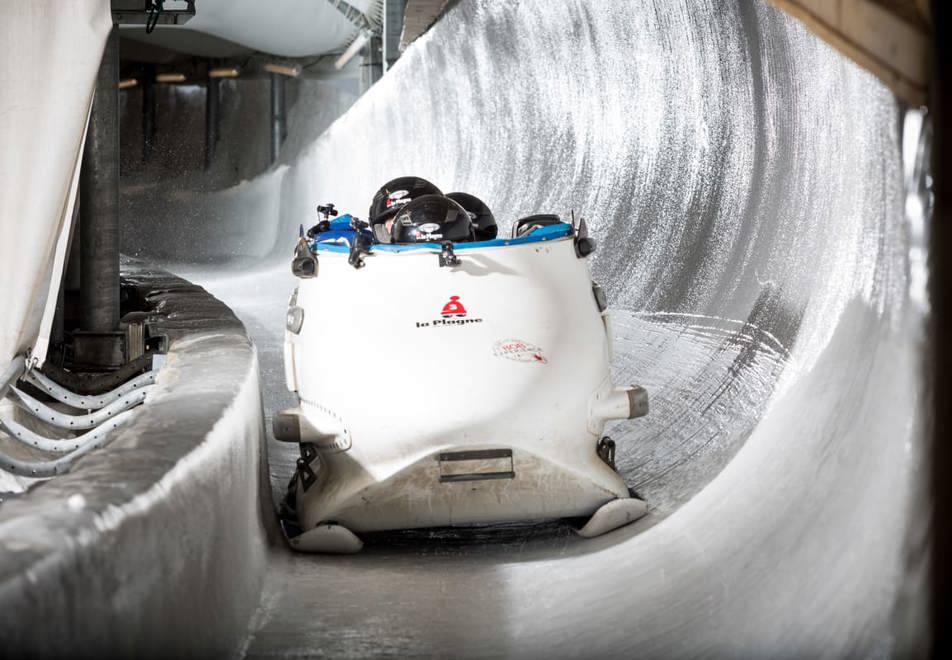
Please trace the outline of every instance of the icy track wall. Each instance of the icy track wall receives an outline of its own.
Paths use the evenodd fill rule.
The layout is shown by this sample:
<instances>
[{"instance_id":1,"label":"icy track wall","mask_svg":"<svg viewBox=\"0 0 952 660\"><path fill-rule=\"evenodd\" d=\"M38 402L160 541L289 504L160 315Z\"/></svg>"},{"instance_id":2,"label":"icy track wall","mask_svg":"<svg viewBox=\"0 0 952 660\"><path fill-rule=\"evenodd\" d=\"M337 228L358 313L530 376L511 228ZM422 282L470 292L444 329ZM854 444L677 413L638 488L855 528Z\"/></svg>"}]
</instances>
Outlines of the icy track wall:
<instances>
[{"instance_id":1,"label":"icy track wall","mask_svg":"<svg viewBox=\"0 0 952 660\"><path fill-rule=\"evenodd\" d=\"M483 655L656 656L711 654L863 655L895 649L894 618L909 612L901 603L909 508L923 446L918 308L910 299L896 107L890 93L791 19L760 2L462 1L405 53L394 69L292 164L219 196L222 222L199 230L244 256L273 252L286 269L299 223L313 223L315 204L329 201L362 216L376 187L392 177L413 172L448 190L465 190L486 199L506 229L513 219L542 210L585 215L601 247L591 261L594 277L609 291L616 328L615 380L645 384L652 396L652 414L614 430L620 469L652 506L649 520L586 544L531 550L482 574L470 600L438 599L449 620L468 622L450 637L475 643ZM462 648L416 637L417 653L444 656ZM500 613L501 621L481 629L471 610L482 593L492 597L475 610ZM393 613L396 628L414 629L414 613ZM187 237L196 223L172 223L165 231Z\"/></svg>"}]
</instances>

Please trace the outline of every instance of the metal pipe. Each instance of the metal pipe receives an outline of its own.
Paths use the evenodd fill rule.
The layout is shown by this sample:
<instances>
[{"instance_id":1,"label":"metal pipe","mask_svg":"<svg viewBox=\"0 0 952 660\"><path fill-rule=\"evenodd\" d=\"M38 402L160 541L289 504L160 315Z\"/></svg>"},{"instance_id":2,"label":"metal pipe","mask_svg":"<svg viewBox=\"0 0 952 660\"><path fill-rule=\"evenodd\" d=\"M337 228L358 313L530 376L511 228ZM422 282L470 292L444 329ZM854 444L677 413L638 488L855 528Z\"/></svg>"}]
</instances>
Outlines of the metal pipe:
<instances>
[{"instance_id":1,"label":"metal pipe","mask_svg":"<svg viewBox=\"0 0 952 660\"><path fill-rule=\"evenodd\" d=\"M2 374L0 374L0 399L6 396L7 391L23 372L25 364L25 358L21 354L13 358Z\"/></svg>"},{"instance_id":2,"label":"metal pipe","mask_svg":"<svg viewBox=\"0 0 952 660\"><path fill-rule=\"evenodd\" d=\"M382 13L383 17L382 40L383 60L382 64L384 74L392 66L400 56L399 44L404 22L407 0L385 0L385 5Z\"/></svg>"},{"instance_id":3,"label":"metal pipe","mask_svg":"<svg viewBox=\"0 0 952 660\"><path fill-rule=\"evenodd\" d=\"M108 405L129 393L146 387L155 383L158 372L157 368L133 379L109 392L93 395L79 395L74 393L52 380L42 373L36 370L31 370L24 378L60 402L79 410L97 410Z\"/></svg>"},{"instance_id":4,"label":"metal pipe","mask_svg":"<svg viewBox=\"0 0 952 660\"><path fill-rule=\"evenodd\" d=\"M70 278L75 277L78 282L79 273L71 273L71 268L78 268L78 242L79 207L78 199L73 208L66 250L66 266L63 270L61 277L61 284L59 288L56 307L52 327L51 344L62 344L65 338L66 291L70 288ZM76 285L73 290L79 289Z\"/></svg>"},{"instance_id":5,"label":"metal pipe","mask_svg":"<svg viewBox=\"0 0 952 660\"><path fill-rule=\"evenodd\" d=\"M68 470L74 460L94 449L101 447L108 438L111 431L118 427L136 413L137 408L118 414L101 427L78 438L60 440L45 438L30 431L9 420L0 419L0 425L11 426L14 430L12 435L25 444L39 448L41 444L48 446L47 443L68 442L73 441L74 447L71 452L54 460L44 461L33 461L16 458L0 452L0 468L17 475L38 478L46 478L55 476ZM18 437L16 433L21 433L22 437Z\"/></svg>"},{"instance_id":6,"label":"metal pipe","mask_svg":"<svg viewBox=\"0 0 952 660\"><path fill-rule=\"evenodd\" d=\"M378 36L372 36L367 42L363 51L363 60L361 66L361 93L364 93L383 76L382 55L382 39Z\"/></svg>"},{"instance_id":7,"label":"metal pipe","mask_svg":"<svg viewBox=\"0 0 952 660\"><path fill-rule=\"evenodd\" d=\"M25 427L14 420L0 416L0 427L4 430L13 438L24 445L47 452L60 453L68 453L82 448L86 445L100 439L116 426L108 423L104 426L73 437L57 438L50 438L39 434ZM118 413L112 420L119 418Z\"/></svg>"},{"instance_id":8,"label":"metal pipe","mask_svg":"<svg viewBox=\"0 0 952 660\"><path fill-rule=\"evenodd\" d=\"M12 393L18 398L20 405L38 419L49 425L69 430L81 430L93 428L122 412L142 403L154 386L142 388L125 396L94 412L83 415L74 415L56 410L43 403L15 387L11 388Z\"/></svg>"},{"instance_id":9,"label":"metal pipe","mask_svg":"<svg viewBox=\"0 0 952 660\"><path fill-rule=\"evenodd\" d=\"M153 156L156 136L156 121L155 70L154 66L147 66L142 77L142 135L143 139L142 148L142 157L144 162L148 163Z\"/></svg>"},{"instance_id":10,"label":"metal pipe","mask_svg":"<svg viewBox=\"0 0 952 660\"><path fill-rule=\"evenodd\" d=\"M285 107L285 78L282 74L271 73L271 107L272 123L271 164L276 163L283 143L287 134Z\"/></svg>"},{"instance_id":11,"label":"metal pipe","mask_svg":"<svg viewBox=\"0 0 952 660\"><path fill-rule=\"evenodd\" d=\"M207 172L213 163L215 150L217 144L219 131L220 84L219 79L209 77L206 83L206 116L205 157L204 168Z\"/></svg>"},{"instance_id":12,"label":"metal pipe","mask_svg":"<svg viewBox=\"0 0 952 660\"><path fill-rule=\"evenodd\" d=\"M118 127L118 31L114 26L106 44L97 80L95 96L83 158L80 186L81 206L81 329L94 332L108 332L117 328L119 317L119 260L118 215L119 140Z\"/></svg>"}]
</instances>

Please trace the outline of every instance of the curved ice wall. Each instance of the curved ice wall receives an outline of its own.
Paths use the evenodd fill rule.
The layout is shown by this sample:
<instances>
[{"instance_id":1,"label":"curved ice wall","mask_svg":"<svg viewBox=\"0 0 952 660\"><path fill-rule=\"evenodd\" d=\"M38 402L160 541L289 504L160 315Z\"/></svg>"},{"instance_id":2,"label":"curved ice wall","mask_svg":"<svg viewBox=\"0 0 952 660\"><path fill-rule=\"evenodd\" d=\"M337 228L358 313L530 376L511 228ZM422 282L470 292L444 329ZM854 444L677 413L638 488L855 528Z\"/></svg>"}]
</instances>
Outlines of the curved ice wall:
<instances>
[{"instance_id":1,"label":"curved ice wall","mask_svg":"<svg viewBox=\"0 0 952 660\"><path fill-rule=\"evenodd\" d=\"M300 224L314 221L314 204L330 201L361 216L380 183L408 172L431 179L445 190L465 190L486 199L505 228L522 215L546 210L585 216L601 247L590 263L614 306L617 377L649 387L653 413L642 421L615 427L620 469L652 506L652 516L638 525L586 544L539 546L481 573L468 598L438 598L443 617L468 624L453 634L478 641L480 653L580 655L797 652L836 655L893 650L910 509L922 447L919 310L909 301L897 107L888 91L788 17L759 2L540 0L511 3L463 0L407 51L389 74L291 165L252 185L280 218L274 252L287 260ZM439 655L457 652L434 637L415 641L415 653ZM482 594L494 602L478 612L503 612L481 631L472 604ZM419 624L411 613L392 612L392 626L407 631ZM414 590L439 578L415 573ZM271 456L288 471L294 457ZM399 579L366 586L375 593ZM428 593L446 594L446 585L435 584Z\"/></svg>"}]
</instances>

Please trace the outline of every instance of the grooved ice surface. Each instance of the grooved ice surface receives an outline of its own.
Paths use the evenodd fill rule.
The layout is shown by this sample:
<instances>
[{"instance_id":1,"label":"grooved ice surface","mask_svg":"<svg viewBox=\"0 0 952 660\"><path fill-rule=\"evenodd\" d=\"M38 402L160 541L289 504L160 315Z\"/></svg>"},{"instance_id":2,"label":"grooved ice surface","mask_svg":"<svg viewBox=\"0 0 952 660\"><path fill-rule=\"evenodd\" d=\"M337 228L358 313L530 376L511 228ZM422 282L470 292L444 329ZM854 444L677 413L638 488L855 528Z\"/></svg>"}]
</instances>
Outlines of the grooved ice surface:
<instances>
[{"instance_id":1,"label":"grooved ice surface","mask_svg":"<svg viewBox=\"0 0 952 660\"><path fill-rule=\"evenodd\" d=\"M278 253L289 259L298 223L312 221L314 204L329 201L360 216L380 183L408 172L429 178L446 191L469 191L489 202L504 230L521 215L544 211L583 214L600 244L591 269L609 295L616 334L615 379L644 385L652 397L649 417L614 427L620 468L651 505L651 516L634 526L588 542L551 528L506 530L467 539L454 535L395 537L346 559L298 556L278 561L249 655L512 655L516 656L829 655L890 653L912 492L922 449L919 314L908 302L906 229L903 223L897 108L887 90L787 17L758 2L541 0L512 3L472 0L460 3L293 165L258 183L280 192ZM233 278L219 271L204 279L256 329L271 404L280 396L279 353L284 305L293 282L279 269ZM288 448L271 446L275 486L289 474L294 460Z\"/></svg>"}]
</instances>

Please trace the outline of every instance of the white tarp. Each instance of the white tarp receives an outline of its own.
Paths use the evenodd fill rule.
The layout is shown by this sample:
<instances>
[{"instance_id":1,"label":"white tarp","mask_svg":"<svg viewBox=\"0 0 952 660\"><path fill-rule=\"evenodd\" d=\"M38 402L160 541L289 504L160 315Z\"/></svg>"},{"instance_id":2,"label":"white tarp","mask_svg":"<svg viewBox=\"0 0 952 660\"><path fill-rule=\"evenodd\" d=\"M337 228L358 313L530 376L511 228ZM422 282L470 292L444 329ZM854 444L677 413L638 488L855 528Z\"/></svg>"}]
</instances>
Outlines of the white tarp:
<instances>
[{"instance_id":1,"label":"white tarp","mask_svg":"<svg viewBox=\"0 0 952 660\"><path fill-rule=\"evenodd\" d=\"M0 2L0 45L4 51L0 59L0 368L6 365L13 356L35 346L47 300L58 291L63 264L62 255L55 260L58 239L68 228L87 119L103 48L111 26L109 0L33 0L21 2L5 1Z\"/></svg>"}]
</instances>

